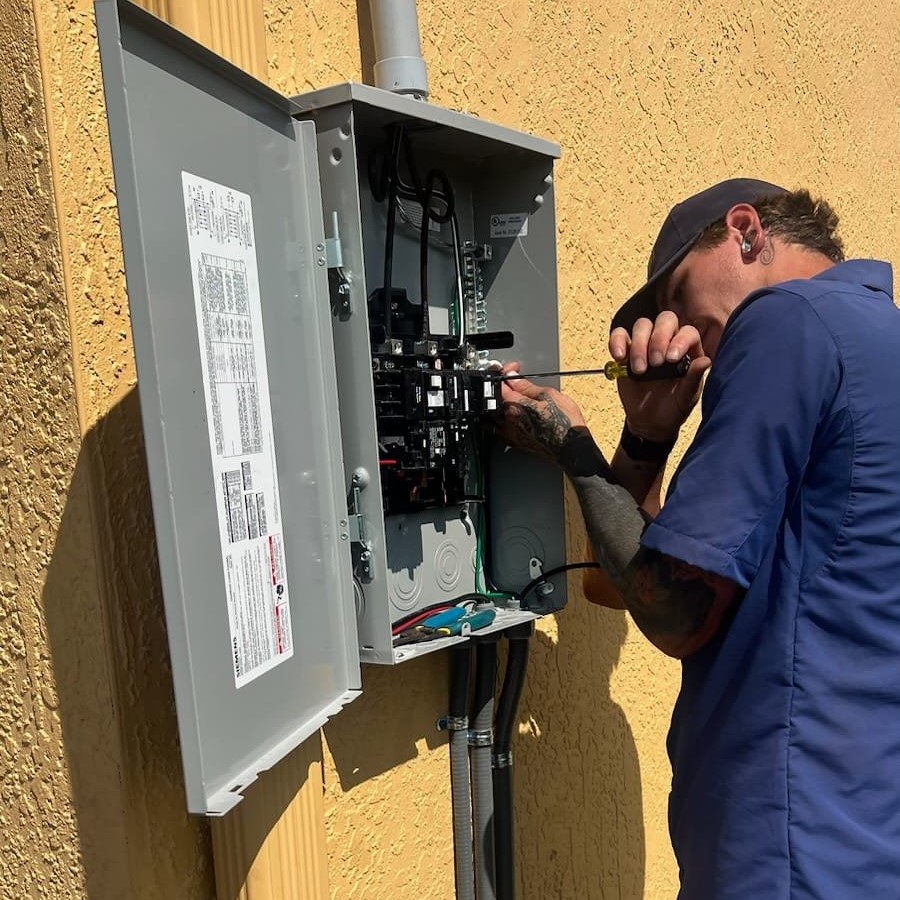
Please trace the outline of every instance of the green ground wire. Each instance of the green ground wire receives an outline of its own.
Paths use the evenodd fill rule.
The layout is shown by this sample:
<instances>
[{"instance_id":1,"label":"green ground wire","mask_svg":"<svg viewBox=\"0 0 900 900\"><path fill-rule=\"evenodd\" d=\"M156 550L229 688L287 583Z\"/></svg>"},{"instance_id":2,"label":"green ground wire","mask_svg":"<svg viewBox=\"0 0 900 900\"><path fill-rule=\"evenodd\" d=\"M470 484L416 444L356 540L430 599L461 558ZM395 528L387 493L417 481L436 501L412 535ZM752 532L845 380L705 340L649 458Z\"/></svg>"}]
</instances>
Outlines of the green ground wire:
<instances>
[{"instance_id":1,"label":"green ground wire","mask_svg":"<svg viewBox=\"0 0 900 900\"><path fill-rule=\"evenodd\" d=\"M487 590L487 579L484 570L484 536L483 531L485 511L483 502L479 502L474 522L476 539L475 574L475 584L476 592L481 593L493 599L508 599L514 596L510 593ZM475 459L478 496L484 498L485 494L480 461L477 454L473 454Z\"/></svg>"}]
</instances>

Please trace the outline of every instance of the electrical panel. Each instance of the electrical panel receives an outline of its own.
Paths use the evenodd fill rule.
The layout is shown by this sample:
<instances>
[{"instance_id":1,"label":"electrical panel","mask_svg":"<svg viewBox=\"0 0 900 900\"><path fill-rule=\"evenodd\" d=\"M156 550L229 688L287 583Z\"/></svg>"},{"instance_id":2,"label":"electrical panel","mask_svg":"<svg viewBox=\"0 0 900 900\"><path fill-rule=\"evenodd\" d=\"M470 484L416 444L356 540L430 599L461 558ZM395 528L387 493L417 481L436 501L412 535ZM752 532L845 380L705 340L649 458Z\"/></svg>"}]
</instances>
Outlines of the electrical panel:
<instances>
[{"instance_id":1,"label":"electrical panel","mask_svg":"<svg viewBox=\"0 0 900 900\"><path fill-rule=\"evenodd\" d=\"M330 251L333 326L362 660L392 664L435 646L396 649L391 643L391 623L422 608L475 591L491 593L503 613L497 627L560 608L565 602L565 579L551 579L521 598L514 596L543 572L565 563L563 481L558 469L507 447L492 435L502 399L493 361L519 359L525 372L559 369L553 166L559 148L545 140L365 85L345 84L293 98L304 118L316 123L324 216Z\"/></svg>"},{"instance_id":2,"label":"electrical panel","mask_svg":"<svg viewBox=\"0 0 900 900\"><path fill-rule=\"evenodd\" d=\"M288 100L126 0L96 0L96 13L152 499L189 810L221 815L241 799L242 789L360 694L360 660L393 664L467 638L455 636L401 648L394 643L395 624L417 611L473 593L490 596L497 610L493 631L563 607L565 579L542 575L565 562L563 480L556 468L507 447L495 435L502 397L495 360L519 359L527 372L559 369L553 183L555 144L375 88L347 84Z\"/></svg>"}]
</instances>

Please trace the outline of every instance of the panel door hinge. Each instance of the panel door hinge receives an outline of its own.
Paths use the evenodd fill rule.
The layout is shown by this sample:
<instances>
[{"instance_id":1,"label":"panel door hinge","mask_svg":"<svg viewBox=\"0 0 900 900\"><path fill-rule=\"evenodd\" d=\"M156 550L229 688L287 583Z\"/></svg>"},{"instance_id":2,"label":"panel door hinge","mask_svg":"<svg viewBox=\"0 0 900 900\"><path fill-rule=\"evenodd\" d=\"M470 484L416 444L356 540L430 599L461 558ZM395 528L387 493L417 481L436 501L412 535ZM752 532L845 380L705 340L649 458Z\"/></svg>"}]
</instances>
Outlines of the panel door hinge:
<instances>
[{"instance_id":1,"label":"panel door hinge","mask_svg":"<svg viewBox=\"0 0 900 900\"><path fill-rule=\"evenodd\" d=\"M328 270L329 288L332 314L344 321L352 314L350 280L343 267L343 249L339 231L338 214L334 210L331 214L331 224L332 236L325 239L323 249L325 264Z\"/></svg>"}]
</instances>

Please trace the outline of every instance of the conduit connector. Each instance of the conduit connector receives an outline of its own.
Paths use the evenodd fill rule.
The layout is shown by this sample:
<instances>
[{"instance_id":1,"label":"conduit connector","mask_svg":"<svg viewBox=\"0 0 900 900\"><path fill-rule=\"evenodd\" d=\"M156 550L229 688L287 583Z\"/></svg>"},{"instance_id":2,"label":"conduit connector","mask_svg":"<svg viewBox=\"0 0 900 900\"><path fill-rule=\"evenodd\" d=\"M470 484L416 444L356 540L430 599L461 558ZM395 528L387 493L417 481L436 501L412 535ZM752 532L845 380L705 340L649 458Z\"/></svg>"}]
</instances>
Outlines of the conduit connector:
<instances>
[{"instance_id":1,"label":"conduit connector","mask_svg":"<svg viewBox=\"0 0 900 900\"><path fill-rule=\"evenodd\" d=\"M469 726L468 716L457 717L448 715L438 719L436 723L436 729L439 731L466 731Z\"/></svg>"},{"instance_id":2,"label":"conduit connector","mask_svg":"<svg viewBox=\"0 0 900 900\"><path fill-rule=\"evenodd\" d=\"M491 747L493 744L493 728L481 730L471 729L468 733L468 743L470 747Z\"/></svg>"},{"instance_id":3,"label":"conduit connector","mask_svg":"<svg viewBox=\"0 0 900 900\"><path fill-rule=\"evenodd\" d=\"M376 87L397 93L411 95L418 99L426 100L429 94L426 65L422 56L415 0L369 0L376 61L374 65L374 78Z\"/></svg>"},{"instance_id":4,"label":"conduit connector","mask_svg":"<svg viewBox=\"0 0 900 900\"><path fill-rule=\"evenodd\" d=\"M504 752L492 754L492 768L498 769L511 767L513 763L513 757L512 750Z\"/></svg>"}]
</instances>

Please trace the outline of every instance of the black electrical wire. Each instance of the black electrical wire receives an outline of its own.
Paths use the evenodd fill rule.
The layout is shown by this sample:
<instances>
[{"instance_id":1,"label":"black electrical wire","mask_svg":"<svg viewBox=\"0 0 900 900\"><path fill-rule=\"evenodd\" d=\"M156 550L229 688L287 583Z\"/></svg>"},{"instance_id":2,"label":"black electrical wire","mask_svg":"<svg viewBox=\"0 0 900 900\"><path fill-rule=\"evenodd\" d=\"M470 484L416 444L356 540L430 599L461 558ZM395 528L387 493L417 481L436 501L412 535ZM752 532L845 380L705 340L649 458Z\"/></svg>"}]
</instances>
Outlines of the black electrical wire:
<instances>
[{"instance_id":1,"label":"black electrical wire","mask_svg":"<svg viewBox=\"0 0 900 900\"><path fill-rule=\"evenodd\" d=\"M576 563L571 563L552 568L530 582L520 591L515 595L521 603L532 590L553 576L572 570L592 568L603 569L604 567L595 562L580 562Z\"/></svg>"},{"instance_id":2,"label":"black electrical wire","mask_svg":"<svg viewBox=\"0 0 900 900\"><path fill-rule=\"evenodd\" d=\"M399 164L399 155L398 158L398 168L397 175L400 194L408 199L420 199L424 190L413 153L409 131L404 128L401 138L402 151L405 156L406 166L412 181L411 185L406 183L403 179Z\"/></svg>"},{"instance_id":3,"label":"black electrical wire","mask_svg":"<svg viewBox=\"0 0 900 900\"><path fill-rule=\"evenodd\" d=\"M449 180L440 170L435 169L429 172L420 201L422 208L422 217L420 233L420 294L422 314L422 331L421 340L428 340L430 335L429 295L428 282L429 224L432 220L439 223L450 222L455 213L455 200ZM432 205L436 198L443 198L444 211L435 210ZM439 181L443 183L443 192L437 192L434 184Z\"/></svg>"},{"instance_id":4,"label":"black electrical wire","mask_svg":"<svg viewBox=\"0 0 900 900\"><path fill-rule=\"evenodd\" d=\"M392 274L397 197L397 166L401 145L403 130L403 126L396 126L392 135L390 155L387 164L387 174L386 183L388 204L384 256L383 293L385 334L386 341L392 338Z\"/></svg>"},{"instance_id":5,"label":"black electrical wire","mask_svg":"<svg viewBox=\"0 0 900 900\"><path fill-rule=\"evenodd\" d=\"M503 685L497 706L495 721L494 753L505 753L511 749L512 733L524 683L528 659L529 641L534 631L534 621L529 621L504 630L504 636L510 641Z\"/></svg>"},{"instance_id":6,"label":"black electrical wire","mask_svg":"<svg viewBox=\"0 0 900 900\"><path fill-rule=\"evenodd\" d=\"M509 644L503 684L496 708L494 731L493 758L494 828L496 870L496 900L515 900L515 868L512 771L512 734L525 681L531 638L534 632L534 622L530 621L510 628L504 632Z\"/></svg>"},{"instance_id":7,"label":"black electrical wire","mask_svg":"<svg viewBox=\"0 0 900 900\"><path fill-rule=\"evenodd\" d=\"M386 341L391 338L393 329L392 312L393 302L392 285L394 242L398 198L414 200L422 207L420 262L422 321L420 340L430 339L430 324L427 276L428 262L428 229L430 221L442 223L455 221L455 197L449 178L439 170L431 170L423 185L414 157L408 130L403 124L395 124L390 133L389 152L386 156L376 151L369 158L369 182L373 197L378 203L387 198L388 205L385 239L383 280L383 299ZM411 182L407 182L403 176L401 161L405 163ZM462 316L462 297L457 302ZM458 257L455 262L458 273L459 263Z\"/></svg>"}]
</instances>

